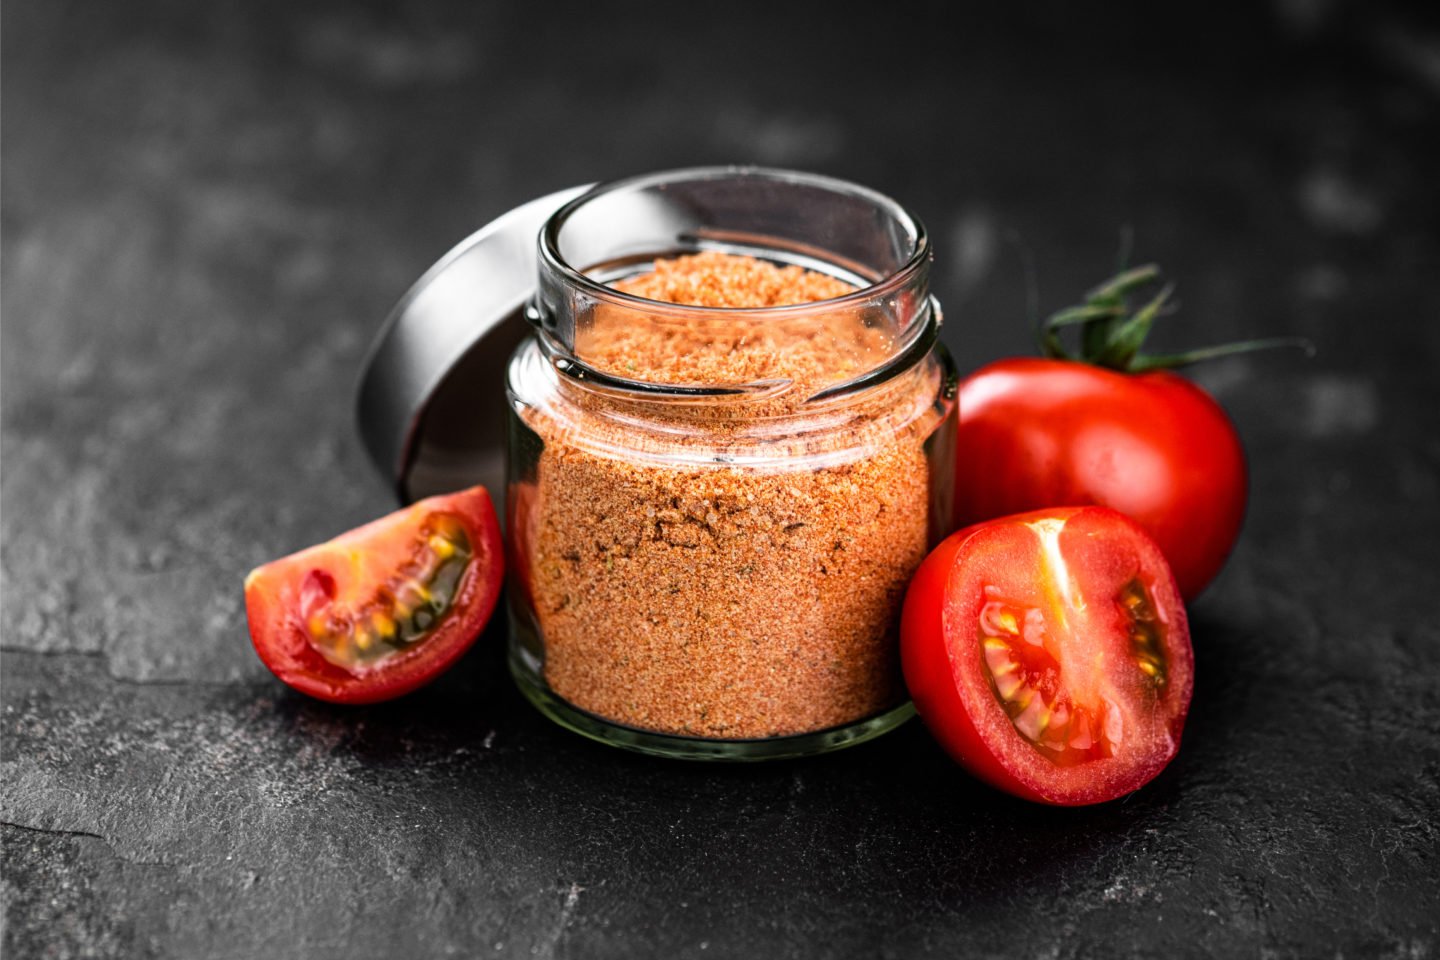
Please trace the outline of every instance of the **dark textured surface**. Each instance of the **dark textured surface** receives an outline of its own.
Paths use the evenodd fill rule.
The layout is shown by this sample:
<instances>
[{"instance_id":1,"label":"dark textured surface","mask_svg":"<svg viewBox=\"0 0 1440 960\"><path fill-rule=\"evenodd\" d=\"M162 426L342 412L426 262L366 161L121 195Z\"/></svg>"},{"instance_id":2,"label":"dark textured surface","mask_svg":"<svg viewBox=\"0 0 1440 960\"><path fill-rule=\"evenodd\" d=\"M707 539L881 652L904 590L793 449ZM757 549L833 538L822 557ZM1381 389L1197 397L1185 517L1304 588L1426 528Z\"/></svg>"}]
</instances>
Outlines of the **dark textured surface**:
<instances>
[{"instance_id":1,"label":"dark textured surface","mask_svg":"<svg viewBox=\"0 0 1440 960\"><path fill-rule=\"evenodd\" d=\"M708 7L686 24L671 7L633 8L623 22L590 10L409 6L383 13L353 4L5 4L3 58L3 734L4 952L7 957L774 956L1433 956L1440 952L1440 263L1440 32L1407 11L1297 1L1232 13L1209 6L1162 28L1115 6L1097 22L1052 6L944 27L935 13L895 22ZM351 387L364 346L392 301L449 243L516 202L572 183L695 162L779 163L850 177L888 191L926 217L938 243L937 279L961 368L1028 347L1018 237L1037 262L1041 307L1052 309L1111 268L1120 224L1179 280L1184 310L1161 336L1162 347L1274 332L1311 335L1319 354L1253 356L1196 372L1233 413L1252 453L1252 503L1244 539L1223 576L1193 608L1199 679L1183 752L1161 778L1124 802L1076 812L1029 807L975 785L915 726L839 756L744 769L686 765L622 755L554 728L521 701L502 672L499 629L436 686L393 705L347 711L304 700L272 680L250 651L239 590L247 569L389 509L350 428Z\"/></svg>"}]
</instances>

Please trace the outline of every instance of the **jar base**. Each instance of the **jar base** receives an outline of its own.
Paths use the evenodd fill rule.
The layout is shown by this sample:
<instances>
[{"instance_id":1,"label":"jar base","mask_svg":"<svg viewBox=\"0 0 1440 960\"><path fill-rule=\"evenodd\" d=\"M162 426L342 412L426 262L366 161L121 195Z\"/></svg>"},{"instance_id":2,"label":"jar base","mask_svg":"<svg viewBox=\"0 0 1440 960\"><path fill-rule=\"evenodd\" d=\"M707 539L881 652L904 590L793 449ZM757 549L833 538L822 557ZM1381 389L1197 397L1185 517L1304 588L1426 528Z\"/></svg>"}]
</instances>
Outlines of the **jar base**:
<instances>
[{"instance_id":1,"label":"jar base","mask_svg":"<svg viewBox=\"0 0 1440 960\"><path fill-rule=\"evenodd\" d=\"M916 714L913 703L908 701L883 713L843 726L788 736L739 740L723 740L678 736L616 724L575 707L555 694L536 678L535 672L512 654L509 658L510 670L520 691L543 714L562 727L596 741L634 752L677 759L737 762L790 759L827 753L864 743L900 726Z\"/></svg>"}]
</instances>

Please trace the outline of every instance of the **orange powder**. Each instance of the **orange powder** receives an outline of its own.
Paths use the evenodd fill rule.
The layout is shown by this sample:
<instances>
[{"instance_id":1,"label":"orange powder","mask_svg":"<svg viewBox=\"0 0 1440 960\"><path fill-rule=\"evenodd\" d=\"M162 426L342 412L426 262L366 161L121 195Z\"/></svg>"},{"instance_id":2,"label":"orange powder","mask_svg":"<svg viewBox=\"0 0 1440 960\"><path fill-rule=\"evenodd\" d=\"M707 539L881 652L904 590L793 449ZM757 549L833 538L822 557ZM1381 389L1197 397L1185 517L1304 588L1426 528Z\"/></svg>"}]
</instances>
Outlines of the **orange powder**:
<instances>
[{"instance_id":1,"label":"orange powder","mask_svg":"<svg viewBox=\"0 0 1440 960\"><path fill-rule=\"evenodd\" d=\"M781 267L759 259L713 252L703 253L656 261L653 272L615 283L616 289L651 300L706 307L733 308L757 308L793 305L840 297L855 291L852 286L836 278L793 266Z\"/></svg>"},{"instance_id":2,"label":"orange powder","mask_svg":"<svg viewBox=\"0 0 1440 960\"><path fill-rule=\"evenodd\" d=\"M645 410L655 429L639 430L596 397L577 397L574 411L530 408L524 418L543 445L517 535L525 545L520 560L544 646L544 677L553 691L573 705L616 723L652 731L705 738L746 739L811 732L866 719L904 702L895 637L899 605L910 576L926 553L930 475L923 444L937 424L933 407L938 371L920 371L848 412L844 427L819 437L813 430L757 429L769 416L796 413L817 387L851 378L889 356L890 339L850 310L757 324L752 319L678 324L630 310L596 318L581 347L586 361L614 375L663 383L789 382L777 395L743 405L744 412ZM843 296L854 289L833 277L740 256L706 253L657 263L653 272L619 282L616 289L649 299L714 307L775 307ZM762 466L729 465L718 458L664 456L698 450L776 453Z\"/></svg>"}]
</instances>

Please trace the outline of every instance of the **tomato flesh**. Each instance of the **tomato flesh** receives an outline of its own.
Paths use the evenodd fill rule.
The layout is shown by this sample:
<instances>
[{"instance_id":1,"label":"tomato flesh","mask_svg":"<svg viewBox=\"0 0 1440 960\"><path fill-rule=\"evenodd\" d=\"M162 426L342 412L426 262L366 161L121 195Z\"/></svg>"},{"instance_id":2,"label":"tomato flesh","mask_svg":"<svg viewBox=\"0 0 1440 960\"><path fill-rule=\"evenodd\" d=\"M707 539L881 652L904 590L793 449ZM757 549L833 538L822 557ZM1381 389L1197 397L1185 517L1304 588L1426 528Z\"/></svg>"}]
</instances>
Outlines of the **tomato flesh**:
<instances>
[{"instance_id":1,"label":"tomato flesh","mask_svg":"<svg viewBox=\"0 0 1440 960\"><path fill-rule=\"evenodd\" d=\"M1133 521L1107 508L1087 507L1043 511L1000 519L963 530L942 543L920 567L907 595L902 625L902 655L906 679L920 714L941 744L965 766L996 786L1029 799L1067 805L1101 802L1129 793L1154 777L1176 753L1191 693L1193 662L1185 613L1173 578L1157 546Z\"/></svg>"},{"instance_id":2,"label":"tomato flesh","mask_svg":"<svg viewBox=\"0 0 1440 960\"><path fill-rule=\"evenodd\" d=\"M304 693L338 703L369 703L402 695L440 675L471 645L493 611L504 571L499 529L487 491L478 487L455 494L430 498L322 544L258 568L246 579L246 604L252 639L260 658L281 680Z\"/></svg>"},{"instance_id":3,"label":"tomato flesh","mask_svg":"<svg viewBox=\"0 0 1440 960\"><path fill-rule=\"evenodd\" d=\"M321 569L312 570L301 585L300 602L311 645L330 663L356 673L370 670L427 638L435 626L450 614L459 585L474 554L460 519L446 514L433 514L425 520L413 542L411 556L376 588L370 599L353 608L336 604L335 577Z\"/></svg>"},{"instance_id":4,"label":"tomato flesh","mask_svg":"<svg viewBox=\"0 0 1440 960\"><path fill-rule=\"evenodd\" d=\"M1017 731L1051 762L1064 767L1114 755L1124 740L1124 714L1104 692L1085 700L1062 681L1066 650L1083 642L1071 637L1058 642L1047 628L1043 611L995 597L987 586L987 601L981 612L978 636L991 689ZM1138 580L1131 583L1120 600L1130 631L1130 652L1137 666L1159 689L1166 681L1165 659L1148 594Z\"/></svg>"}]
</instances>

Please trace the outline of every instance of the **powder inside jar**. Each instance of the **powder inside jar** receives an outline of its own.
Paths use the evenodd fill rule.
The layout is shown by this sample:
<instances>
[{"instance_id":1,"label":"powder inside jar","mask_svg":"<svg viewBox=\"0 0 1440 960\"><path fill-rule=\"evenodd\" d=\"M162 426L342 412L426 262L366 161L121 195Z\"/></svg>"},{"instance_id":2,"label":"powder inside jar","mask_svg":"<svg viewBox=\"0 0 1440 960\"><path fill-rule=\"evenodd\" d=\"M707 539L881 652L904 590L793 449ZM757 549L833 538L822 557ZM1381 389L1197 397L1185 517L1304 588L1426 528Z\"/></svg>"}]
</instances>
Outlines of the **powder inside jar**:
<instances>
[{"instance_id":1,"label":"powder inside jar","mask_svg":"<svg viewBox=\"0 0 1440 960\"><path fill-rule=\"evenodd\" d=\"M645 408L643 429L632 415L616 416L610 399L576 395L564 406L530 406L522 416L541 441L533 486L519 492L526 509L513 514L534 622L543 638L545 682L566 702L608 720L649 731L708 738L749 739L825 730L873 716L904 702L895 633L904 586L926 552L931 482L924 443L938 424L933 402L940 373L932 365L891 386L887 395L849 406L823 434L805 417L807 400L820 388L852 378L884 361L895 348L889 330L855 307L755 317L691 316L681 321L663 311L605 306L589 325L576 349L590 365L617 376L663 384L776 383L775 395L742 403L692 409ZM652 272L615 283L617 290L647 299L703 307L778 307L843 297L855 289L837 278L742 256L704 253L656 263Z\"/></svg>"},{"instance_id":2,"label":"powder inside jar","mask_svg":"<svg viewBox=\"0 0 1440 960\"><path fill-rule=\"evenodd\" d=\"M651 300L696 306L726 308L761 308L800 304L841 297L856 289L840 279L792 265L781 267L757 258L709 251L668 260L656 260L653 272L625 279L614 284L617 290Z\"/></svg>"}]
</instances>

